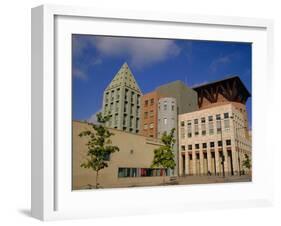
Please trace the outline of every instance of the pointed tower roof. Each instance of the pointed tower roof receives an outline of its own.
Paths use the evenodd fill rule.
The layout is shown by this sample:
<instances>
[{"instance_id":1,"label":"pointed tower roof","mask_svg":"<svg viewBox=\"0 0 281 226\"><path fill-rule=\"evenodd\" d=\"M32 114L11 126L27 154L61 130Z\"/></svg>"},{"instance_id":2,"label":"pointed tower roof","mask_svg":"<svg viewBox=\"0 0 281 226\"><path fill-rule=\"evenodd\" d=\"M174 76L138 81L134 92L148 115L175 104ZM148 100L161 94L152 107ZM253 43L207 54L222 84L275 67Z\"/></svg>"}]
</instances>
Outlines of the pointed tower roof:
<instances>
[{"instance_id":1,"label":"pointed tower roof","mask_svg":"<svg viewBox=\"0 0 281 226\"><path fill-rule=\"evenodd\" d=\"M114 77L110 84L107 86L106 90L121 86L126 86L135 90L140 93L142 93L135 79L133 74L130 69L127 63L125 62L121 67L117 73Z\"/></svg>"}]
</instances>

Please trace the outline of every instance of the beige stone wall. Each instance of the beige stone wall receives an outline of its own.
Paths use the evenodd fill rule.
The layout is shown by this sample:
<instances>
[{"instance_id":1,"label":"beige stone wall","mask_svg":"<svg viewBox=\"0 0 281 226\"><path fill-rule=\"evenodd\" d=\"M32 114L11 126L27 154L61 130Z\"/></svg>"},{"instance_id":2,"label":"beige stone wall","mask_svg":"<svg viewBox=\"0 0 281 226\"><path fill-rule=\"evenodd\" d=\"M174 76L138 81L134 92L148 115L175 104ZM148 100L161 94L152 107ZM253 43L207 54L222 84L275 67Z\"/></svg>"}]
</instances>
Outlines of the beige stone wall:
<instances>
[{"instance_id":1,"label":"beige stone wall","mask_svg":"<svg viewBox=\"0 0 281 226\"><path fill-rule=\"evenodd\" d=\"M226 174L237 174L237 172L242 170L242 163L244 159L244 154L251 156L251 141L249 140L248 129L242 128L247 126L248 123L246 114L241 107L231 103L225 103L227 104L214 106L214 107L179 115L178 125L179 127L179 175L205 175L209 170L212 174L217 173L222 174L222 168L220 154L221 151L225 157L224 167ZM220 113L222 120L222 135L217 133L216 120L216 115ZM213 116L214 130L214 135L209 135L209 127L208 116ZM188 120L192 120L192 137L188 138L187 135L187 126L186 124ZM229 113L229 129L225 130L223 115L225 113ZM202 136L202 126L200 121L203 116L206 121L206 135ZM199 127L199 135L195 136L194 133L194 119L198 119ZM220 141L223 140L223 148L218 146L218 141ZM215 142L215 148L210 147L210 142ZM181 124L184 120L184 134L181 134L183 130ZM231 145L226 145L226 140L231 140ZM194 144L199 144L200 148L196 149ZM192 150L188 150L188 145L192 145ZM207 144L206 148L201 147L203 143Z\"/></svg>"},{"instance_id":2,"label":"beige stone wall","mask_svg":"<svg viewBox=\"0 0 281 226\"><path fill-rule=\"evenodd\" d=\"M153 150L161 145L158 140L118 130L110 129L114 134L111 139L113 145L119 146L120 151L111 155L109 165L109 167L100 171L99 180L100 186L104 188L121 187L129 187L143 185L143 186L158 185L162 183L164 177L142 177L122 178L118 178L118 167L143 168L150 168L154 155ZM90 185L95 186L96 176L94 170L81 168L80 166L86 156L87 149L86 145L87 139L86 137L81 138L77 135L83 131L91 128L91 126L85 123L74 121L73 126L73 190L86 188ZM167 176L165 180L170 180Z\"/></svg>"}]
</instances>

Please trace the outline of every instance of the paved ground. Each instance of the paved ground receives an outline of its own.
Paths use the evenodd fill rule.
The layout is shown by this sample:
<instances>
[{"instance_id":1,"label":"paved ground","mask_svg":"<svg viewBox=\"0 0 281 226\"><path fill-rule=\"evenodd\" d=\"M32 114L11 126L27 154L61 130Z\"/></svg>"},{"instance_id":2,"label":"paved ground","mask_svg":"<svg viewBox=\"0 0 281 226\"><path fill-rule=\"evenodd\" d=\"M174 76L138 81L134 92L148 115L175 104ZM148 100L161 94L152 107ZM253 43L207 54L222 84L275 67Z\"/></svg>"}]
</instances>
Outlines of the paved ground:
<instances>
[{"instance_id":1,"label":"paved ground","mask_svg":"<svg viewBox=\"0 0 281 226\"><path fill-rule=\"evenodd\" d=\"M176 184L200 184L217 183L221 183L240 182L250 182L251 180L251 176L247 175L242 175L244 176L227 176L223 178L222 176L192 176L178 177L177 181L173 182Z\"/></svg>"}]
</instances>

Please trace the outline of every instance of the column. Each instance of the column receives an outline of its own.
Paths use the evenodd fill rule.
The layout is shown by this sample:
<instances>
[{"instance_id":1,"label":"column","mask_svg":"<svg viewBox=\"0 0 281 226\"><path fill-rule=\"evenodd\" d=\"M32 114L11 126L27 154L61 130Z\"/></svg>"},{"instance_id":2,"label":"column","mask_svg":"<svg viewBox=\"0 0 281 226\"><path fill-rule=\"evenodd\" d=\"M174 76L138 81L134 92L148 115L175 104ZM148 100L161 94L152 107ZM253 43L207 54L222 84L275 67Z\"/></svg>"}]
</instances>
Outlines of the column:
<instances>
[{"instance_id":1,"label":"column","mask_svg":"<svg viewBox=\"0 0 281 226\"><path fill-rule=\"evenodd\" d=\"M195 150L193 150L192 153L192 159L193 171L193 175L197 175L196 168L196 157Z\"/></svg>"},{"instance_id":2,"label":"column","mask_svg":"<svg viewBox=\"0 0 281 226\"><path fill-rule=\"evenodd\" d=\"M179 176L183 176L183 167L182 162L183 160L181 152L180 151L179 158ZM180 147L179 150L181 150Z\"/></svg>"},{"instance_id":3,"label":"column","mask_svg":"<svg viewBox=\"0 0 281 226\"><path fill-rule=\"evenodd\" d=\"M218 173L221 174L221 164L219 154L218 148L215 148L215 155L216 167L216 171L217 175Z\"/></svg>"},{"instance_id":4,"label":"column","mask_svg":"<svg viewBox=\"0 0 281 226\"><path fill-rule=\"evenodd\" d=\"M212 172L213 173L211 170L211 161L212 161L211 157L211 153L209 145L209 142L207 145L207 157L208 167L208 171Z\"/></svg>"},{"instance_id":5,"label":"column","mask_svg":"<svg viewBox=\"0 0 281 226\"><path fill-rule=\"evenodd\" d=\"M188 150L186 150L185 153L185 175L189 175L189 159Z\"/></svg>"},{"instance_id":6,"label":"column","mask_svg":"<svg viewBox=\"0 0 281 226\"><path fill-rule=\"evenodd\" d=\"M204 158L203 151L201 148L199 152L199 156L200 160L199 158L200 164L200 174L203 175L204 173Z\"/></svg>"},{"instance_id":7,"label":"column","mask_svg":"<svg viewBox=\"0 0 281 226\"><path fill-rule=\"evenodd\" d=\"M239 171L238 160L238 155L237 151L238 147L234 144L236 143L232 141L231 150L233 165L234 175L239 175Z\"/></svg>"},{"instance_id":8,"label":"column","mask_svg":"<svg viewBox=\"0 0 281 226\"><path fill-rule=\"evenodd\" d=\"M230 169L228 167L228 158L226 144L225 139L223 139L222 142L223 142L222 147L222 149L224 157L224 164L225 176L228 176L230 171Z\"/></svg>"}]
</instances>

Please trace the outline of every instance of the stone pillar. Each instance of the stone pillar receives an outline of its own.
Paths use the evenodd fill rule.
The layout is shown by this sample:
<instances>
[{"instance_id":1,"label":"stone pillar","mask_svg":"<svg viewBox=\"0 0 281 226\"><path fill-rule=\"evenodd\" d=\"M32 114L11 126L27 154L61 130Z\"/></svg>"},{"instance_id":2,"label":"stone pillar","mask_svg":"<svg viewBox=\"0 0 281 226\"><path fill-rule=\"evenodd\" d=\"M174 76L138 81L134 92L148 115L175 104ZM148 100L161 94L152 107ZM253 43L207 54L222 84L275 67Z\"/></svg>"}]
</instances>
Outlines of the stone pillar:
<instances>
[{"instance_id":1,"label":"stone pillar","mask_svg":"<svg viewBox=\"0 0 281 226\"><path fill-rule=\"evenodd\" d=\"M224 142L223 149L223 154L225 158L224 160L224 164L225 176L229 175L230 170L231 171L229 167L231 166L228 166L228 160L227 149L225 144ZM225 142L225 140L222 141Z\"/></svg>"},{"instance_id":2,"label":"stone pillar","mask_svg":"<svg viewBox=\"0 0 281 226\"><path fill-rule=\"evenodd\" d=\"M233 165L234 175L238 175L239 173L238 158L237 147L235 146L235 142L232 141L231 149L232 159Z\"/></svg>"},{"instance_id":3,"label":"stone pillar","mask_svg":"<svg viewBox=\"0 0 281 226\"><path fill-rule=\"evenodd\" d=\"M188 150L186 150L185 153L185 175L189 175L189 159Z\"/></svg>"},{"instance_id":4,"label":"stone pillar","mask_svg":"<svg viewBox=\"0 0 281 226\"><path fill-rule=\"evenodd\" d=\"M200 164L200 174L203 175L204 173L204 158L203 151L201 148L199 152L199 156L200 160L199 158Z\"/></svg>"},{"instance_id":5,"label":"stone pillar","mask_svg":"<svg viewBox=\"0 0 281 226\"><path fill-rule=\"evenodd\" d=\"M181 152L180 151L179 158L179 176L183 176L183 165L182 164L183 160Z\"/></svg>"},{"instance_id":6,"label":"stone pillar","mask_svg":"<svg viewBox=\"0 0 281 226\"><path fill-rule=\"evenodd\" d=\"M220 167L221 165L219 154L218 148L215 148L215 154L216 168L216 172L217 174L222 172L221 171L220 169L222 168Z\"/></svg>"},{"instance_id":7,"label":"stone pillar","mask_svg":"<svg viewBox=\"0 0 281 226\"><path fill-rule=\"evenodd\" d=\"M207 157L208 167L208 171L212 172L211 169L211 161L212 161L211 157L211 153L210 148L208 143L207 148Z\"/></svg>"},{"instance_id":8,"label":"stone pillar","mask_svg":"<svg viewBox=\"0 0 281 226\"><path fill-rule=\"evenodd\" d=\"M192 160L193 170L193 174L196 175L197 174L196 167L196 157L195 150L193 150L192 153Z\"/></svg>"}]
</instances>

